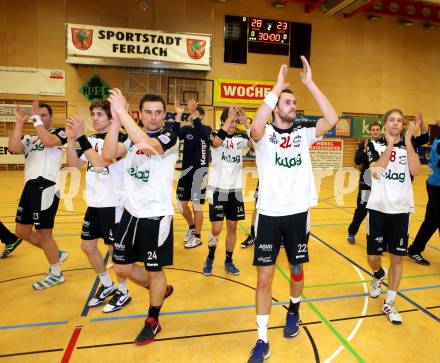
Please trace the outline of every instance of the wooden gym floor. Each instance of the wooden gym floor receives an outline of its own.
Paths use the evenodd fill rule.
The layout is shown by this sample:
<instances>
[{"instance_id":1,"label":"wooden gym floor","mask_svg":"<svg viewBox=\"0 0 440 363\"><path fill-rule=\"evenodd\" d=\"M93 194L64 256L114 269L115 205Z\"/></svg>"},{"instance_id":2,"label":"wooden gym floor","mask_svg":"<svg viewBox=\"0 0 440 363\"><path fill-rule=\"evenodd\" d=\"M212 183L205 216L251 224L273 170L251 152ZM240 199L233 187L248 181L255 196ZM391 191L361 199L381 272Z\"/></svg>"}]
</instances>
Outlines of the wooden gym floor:
<instances>
[{"instance_id":1,"label":"wooden gym floor","mask_svg":"<svg viewBox=\"0 0 440 363\"><path fill-rule=\"evenodd\" d=\"M246 202L247 219L239 223L237 246L233 259L242 272L239 276L227 275L223 269L224 239L219 243L212 277L205 277L200 273L207 253L209 222L205 205L205 220L202 236L205 243L192 250L184 250L182 239L187 227L181 215L176 213L174 221L174 265L166 270L169 283L174 284L174 294L165 301L161 315L162 331L153 344L139 347L131 343L141 328L148 305L148 296L145 290L129 282L129 289L134 299L125 309L112 314L103 314L100 307L88 309L86 303L97 287L96 277L80 247L80 232L85 205L81 195L85 183L82 179L80 193L73 199L73 210L68 210L64 200L60 202L54 233L60 248L71 254L63 266L66 283L44 291L33 291L31 284L42 277L48 267L42 252L24 243L9 257L0 261L0 362L246 362L257 336L255 322L255 301L256 271L252 265L253 249L241 249L238 245L249 231L253 200ZM300 311L302 324L300 334L290 341L281 336L288 299L288 267L283 249L280 254L273 286L273 307L270 319L269 339L272 353L269 362L384 362L438 362L440 354L440 239L437 232L431 239L424 255L431 262L431 266L420 266L405 257L403 278L397 304L405 322L400 326L393 326L380 311L383 298L373 299L366 296L370 277L366 259L365 222L361 227L355 246L347 243L346 232L355 208L357 190L343 196L344 204L338 206L333 186L334 176L322 179L319 205L312 210L312 226L309 246L311 262L305 265L305 289ZM1 171L0 176L0 220L13 230L16 206L23 186L23 172ZM411 218L410 237L414 238L423 219L427 198L425 187L427 168L414 181L416 212ZM251 195L257 181L249 177L245 194ZM388 266L388 257L383 259ZM105 246L100 242L104 254Z\"/></svg>"}]
</instances>

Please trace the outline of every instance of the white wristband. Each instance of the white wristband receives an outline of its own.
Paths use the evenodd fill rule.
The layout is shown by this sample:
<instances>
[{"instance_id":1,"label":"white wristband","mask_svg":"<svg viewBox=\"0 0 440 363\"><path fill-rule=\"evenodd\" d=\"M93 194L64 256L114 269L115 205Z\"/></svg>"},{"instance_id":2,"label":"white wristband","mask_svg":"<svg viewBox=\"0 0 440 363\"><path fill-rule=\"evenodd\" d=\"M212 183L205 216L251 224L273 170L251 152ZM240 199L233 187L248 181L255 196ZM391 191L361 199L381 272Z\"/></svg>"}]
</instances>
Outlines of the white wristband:
<instances>
[{"instance_id":1,"label":"white wristband","mask_svg":"<svg viewBox=\"0 0 440 363\"><path fill-rule=\"evenodd\" d=\"M44 124L41 119L40 115L32 115L31 119L35 128L38 126L44 126Z\"/></svg>"},{"instance_id":2,"label":"white wristband","mask_svg":"<svg viewBox=\"0 0 440 363\"><path fill-rule=\"evenodd\" d=\"M278 98L274 92L269 92L266 96L264 100L264 104L265 102L273 111L276 106L278 101Z\"/></svg>"}]
</instances>

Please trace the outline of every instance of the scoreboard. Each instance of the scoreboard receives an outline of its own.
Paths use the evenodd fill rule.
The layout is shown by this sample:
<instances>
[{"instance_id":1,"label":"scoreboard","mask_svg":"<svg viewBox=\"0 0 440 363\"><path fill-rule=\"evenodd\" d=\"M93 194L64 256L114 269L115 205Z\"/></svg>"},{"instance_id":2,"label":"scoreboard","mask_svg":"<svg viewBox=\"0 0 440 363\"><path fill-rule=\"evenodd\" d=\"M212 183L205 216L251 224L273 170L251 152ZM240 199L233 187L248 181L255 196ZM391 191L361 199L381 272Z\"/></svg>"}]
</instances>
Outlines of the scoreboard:
<instances>
[{"instance_id":1,"label":"scoreboard","mask_svg":"<svg viewBox=\"0 0 440 363\"><path fill-rule=\"evenodd\" d=\"M248 18L248 52L255 53L285 55L289 55L289 38L290 26L289 22L254 18Z\"/></svg>"}]
</instances>

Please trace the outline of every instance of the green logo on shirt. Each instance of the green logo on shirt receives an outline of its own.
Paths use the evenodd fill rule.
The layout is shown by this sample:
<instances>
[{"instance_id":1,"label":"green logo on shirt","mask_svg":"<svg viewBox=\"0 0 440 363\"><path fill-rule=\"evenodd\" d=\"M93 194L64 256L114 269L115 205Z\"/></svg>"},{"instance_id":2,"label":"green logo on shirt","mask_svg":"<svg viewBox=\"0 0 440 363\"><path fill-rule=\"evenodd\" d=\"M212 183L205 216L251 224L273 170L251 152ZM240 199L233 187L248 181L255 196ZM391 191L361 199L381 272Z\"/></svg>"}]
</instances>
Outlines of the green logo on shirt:
<instances>
[{"instance_id":1,"label":"green logo on shirt","mask_svg":"<svg viewBox=\"0 0 440 363\"><path fill-rule=\"evenodd\" d=\"M86 172L90 171L93 172L98 173L104 175L108 175L109 174L109 170L108 167L103 168L99 168L100 171L98 172L97 171L92 165L90 162L87 162L86 168Z\"/></svg>"},{"instance_id":2,"label":"green logo on shirt","mask_svg":"<svg viewBox=\"0 0 440 363\"><path fill-rule=\"evenodd\" d=\"M239 155L235 156L227 155L226 156L224 152L222 152L221 160L230 163L240 163L241 159Z\"/></svg>"},{"instance_id":3,"label":"green logo on shirt","mask_svg":"<svg viewBox=\"0 0 440 363\"><path fill-rule=\"evenodd\" d=\"M290 169L290 168L301 165L302 164L301 155L302 154L298 154L294 157L289 159L290 158L284 157L284 158L280 156L279 157L277 153L275 155L275 165L276 165L288 168Z\"/></svg>"},{"instance_id":4,"label":"green logo on shirt","mask_svg":"<svg viewBox=\"0 0 440 363\"><path fill-rule=\"evenodd\" d=\"M135 168L129 168L128 171L129 175L146 183L149 181L149 170L138 170L137 167Z\"/></svg>"},{"instance_id":5,"label":"green logo on shirt","mask_svg":"<svg viewBox=\"0 0 440 363\"><path fill-rule=\"evenodd\" d=\"M392 173L391 170L386 170L388 171L384 174L384 178L390 180L396 180L402 183L405 181L405 173Z\"/></svg>"}]
</instances>

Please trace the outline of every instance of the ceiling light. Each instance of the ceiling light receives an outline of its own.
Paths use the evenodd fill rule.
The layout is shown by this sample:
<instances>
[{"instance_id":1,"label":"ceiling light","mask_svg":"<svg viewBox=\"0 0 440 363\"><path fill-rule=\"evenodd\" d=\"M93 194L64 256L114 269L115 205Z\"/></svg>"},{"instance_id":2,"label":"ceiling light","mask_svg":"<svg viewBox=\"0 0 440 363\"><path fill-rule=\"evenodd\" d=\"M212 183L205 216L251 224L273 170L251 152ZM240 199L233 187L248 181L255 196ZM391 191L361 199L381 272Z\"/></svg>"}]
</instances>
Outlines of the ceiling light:
<instances>
[{"instance_id":1,"label":"ceiling light","mask_svg":"<svg viewBox=\"0 0 440 363\"><path fill-rule=\"evenodd\" d=\"M430 23L426 23L422 26L424 26L424 28L429 29L434 29L438 28L438 25Z\"/></svg>"},{"instance_id":2,"label":"ceiling light","mask_svg":"<svg viewBox=\"0 0 440 363\"><path fill-rule=\"evenodd\" d=\"M398 20L401 25L406 26L412 26L413 24L413 22L409 20L401 18Z\"/></svg>"},{"instance_id":3,"label":"ceiling light","mask_svg":"<svg viewBox=\"0 0 440 363\"><path fill-rule=\"evenodd\" d=\"M381 17L377 15L371 15L371 14L367 16L367 19L371 21L377 21L381 19Z\"/></svg>"}]
</instances>

